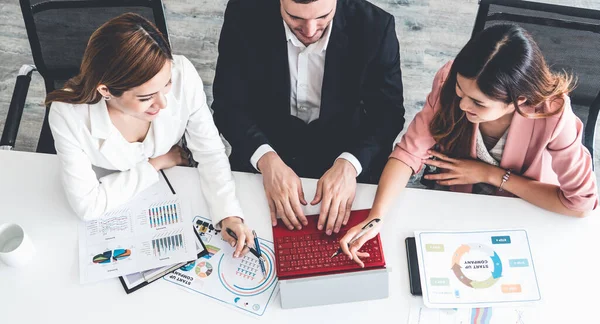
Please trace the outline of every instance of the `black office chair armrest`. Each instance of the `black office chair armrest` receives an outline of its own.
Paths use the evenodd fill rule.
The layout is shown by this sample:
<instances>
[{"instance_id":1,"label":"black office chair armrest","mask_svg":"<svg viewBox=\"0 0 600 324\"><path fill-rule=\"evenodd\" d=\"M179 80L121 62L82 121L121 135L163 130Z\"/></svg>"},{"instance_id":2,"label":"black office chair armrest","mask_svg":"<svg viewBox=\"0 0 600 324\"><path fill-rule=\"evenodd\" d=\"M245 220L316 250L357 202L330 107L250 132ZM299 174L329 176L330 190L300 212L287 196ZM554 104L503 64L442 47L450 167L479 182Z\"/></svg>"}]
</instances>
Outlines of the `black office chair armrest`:
<instances>
[{"instance_id":1,"label":"black office chair armrest","mask_svg":"<svg viewBox=\"0 0 600 324\"><path fill-rule=\"evenodd\" d=\"M4 127L0 141L0 149L9 150L13 149L14 147L24 107L31 79L32 72L36 70L35 66L31 65L23 65L20 70L15 85Z\"/></svg>"},{"instance_id":2,"label":"black office chair armrest","mask_svg":"<svg viewBox=\"0 0 600 324\"><path fill-rule=\"evenodd\" d=\"M588 149L592 155L592 159L594 162L595 140L595 130L599 114L600 108L600 91L597 96L590 106L589 108L589 112L586 124L584 130L584 144Z\"/></svg>"}]
</instances>

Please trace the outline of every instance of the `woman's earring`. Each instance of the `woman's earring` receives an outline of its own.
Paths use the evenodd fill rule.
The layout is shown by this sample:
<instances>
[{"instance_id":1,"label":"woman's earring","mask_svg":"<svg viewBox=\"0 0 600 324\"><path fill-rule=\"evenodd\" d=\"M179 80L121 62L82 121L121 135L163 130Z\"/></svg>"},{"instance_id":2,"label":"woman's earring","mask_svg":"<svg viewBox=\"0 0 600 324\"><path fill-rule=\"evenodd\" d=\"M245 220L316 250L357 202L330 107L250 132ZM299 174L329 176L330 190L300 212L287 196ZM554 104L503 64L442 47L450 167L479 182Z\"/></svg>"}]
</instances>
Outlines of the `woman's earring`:
<instances>
[{"instance_id":1,"label":"woman's earring","mask_svg":"<svg viewBox=\"0 0 600 324\"><path fill-rule=\"evenodd\" d=\"M111 99L111 97L109 96L104 96L104 99L107 101Z\"/></svg>"}]
</instances>

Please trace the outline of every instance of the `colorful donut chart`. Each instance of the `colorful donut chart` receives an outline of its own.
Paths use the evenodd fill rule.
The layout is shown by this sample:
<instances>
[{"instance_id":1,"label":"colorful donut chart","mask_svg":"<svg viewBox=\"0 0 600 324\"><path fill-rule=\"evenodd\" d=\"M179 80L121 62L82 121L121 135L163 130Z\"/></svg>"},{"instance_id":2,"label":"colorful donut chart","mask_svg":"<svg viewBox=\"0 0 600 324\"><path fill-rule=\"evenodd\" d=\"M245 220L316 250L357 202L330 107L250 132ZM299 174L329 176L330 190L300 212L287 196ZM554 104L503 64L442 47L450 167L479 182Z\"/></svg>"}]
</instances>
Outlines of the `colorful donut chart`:
<instances>
[{"instance_id":1,"label":"colorful donut chart","mask_svg":"<svg viewBox=\"0 0 600 324\"><path fill-rule=\"evenodd\" d=\"M453 255L451 267L458 280L467 286L476 289L482 289L491 287L498 281L502 274L502 264L500 258L496 252L488 246L481 244L463 244L455 251ZM478 281L469 279L463 272L460 262L464 255L475 250L479 251L490 257L493 267L490 277L485 280Z\"/></svg>"}]
</instances>

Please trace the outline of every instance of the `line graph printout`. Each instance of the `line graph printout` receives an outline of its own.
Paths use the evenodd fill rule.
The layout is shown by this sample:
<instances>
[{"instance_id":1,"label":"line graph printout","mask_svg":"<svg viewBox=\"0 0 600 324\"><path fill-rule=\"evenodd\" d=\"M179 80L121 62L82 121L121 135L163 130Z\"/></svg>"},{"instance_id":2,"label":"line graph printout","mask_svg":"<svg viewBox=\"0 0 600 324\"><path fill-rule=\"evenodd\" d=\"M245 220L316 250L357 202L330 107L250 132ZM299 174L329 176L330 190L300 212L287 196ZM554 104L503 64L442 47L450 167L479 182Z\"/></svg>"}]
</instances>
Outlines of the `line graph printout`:
<instances>
[{"instance_id":1,"label":"line graph printout","mask_svg":"<svg viewBox=\"0 0 600 324\"><path fill-rule=\"evenodd\" d=\"M189 212L182 204L176 195L172 194L164 178L160 176L160 181L136 196L129 202L113 210L106 213L98 219L79 223L79 257L80 279L81 283L92 282L107 279L196 259L195 238L193 227L189 226Z\"/></svg>"},{"instance_id":2,"label":"line graph printout","mask_svg":"<svg viewBox=\"0 0 600 324\"><path fill-rule=\"evenodd\" d=\"M539 301L541 296L528 236L526 230L486 230L482 231L446 232L415 232L420 276L425 306L432 308L475 308L501 306L503 307L516 306Z\"/></svg>"}]
</instances>

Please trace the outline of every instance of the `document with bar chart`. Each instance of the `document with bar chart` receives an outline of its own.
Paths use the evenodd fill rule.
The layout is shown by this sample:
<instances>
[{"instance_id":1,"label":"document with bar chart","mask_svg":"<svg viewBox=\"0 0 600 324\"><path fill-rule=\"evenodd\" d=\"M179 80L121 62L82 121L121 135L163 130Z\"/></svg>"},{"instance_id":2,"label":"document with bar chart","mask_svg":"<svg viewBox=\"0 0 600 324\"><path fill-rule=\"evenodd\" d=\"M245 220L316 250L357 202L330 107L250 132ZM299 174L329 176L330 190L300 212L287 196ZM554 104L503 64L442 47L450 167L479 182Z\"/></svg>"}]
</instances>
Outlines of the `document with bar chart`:
<instances>
[{"instance_id":1,"label":"document with bar chart","mask_svg":"<svg viewBox=\"0 0 600 324\"><path fill-rule=\"evenodd\" d=\"M420 276L424 303L428 308L475 308L499 306L516 306L539 301L541 296L528 236L526 230L486 230L482 231L447 232L435 231L415 231Z\"/></svg>"},{"instance_id":2,"label":"document with bar chart","mask_svg":"<svg viewBox=\"0 0 600 324\"><path fill-rule=\"evenodd\" d=\"M190 224L189 211L169 189L168 185L161 175L159 182L141 193L128 203L107 213L97 220L82 222L79 229L80 235L80 281L84 283L97 281L170 265L177 263L190 261L198 258L195 244L196 240L193 228Z\"/></svg>"}]
</instances>

